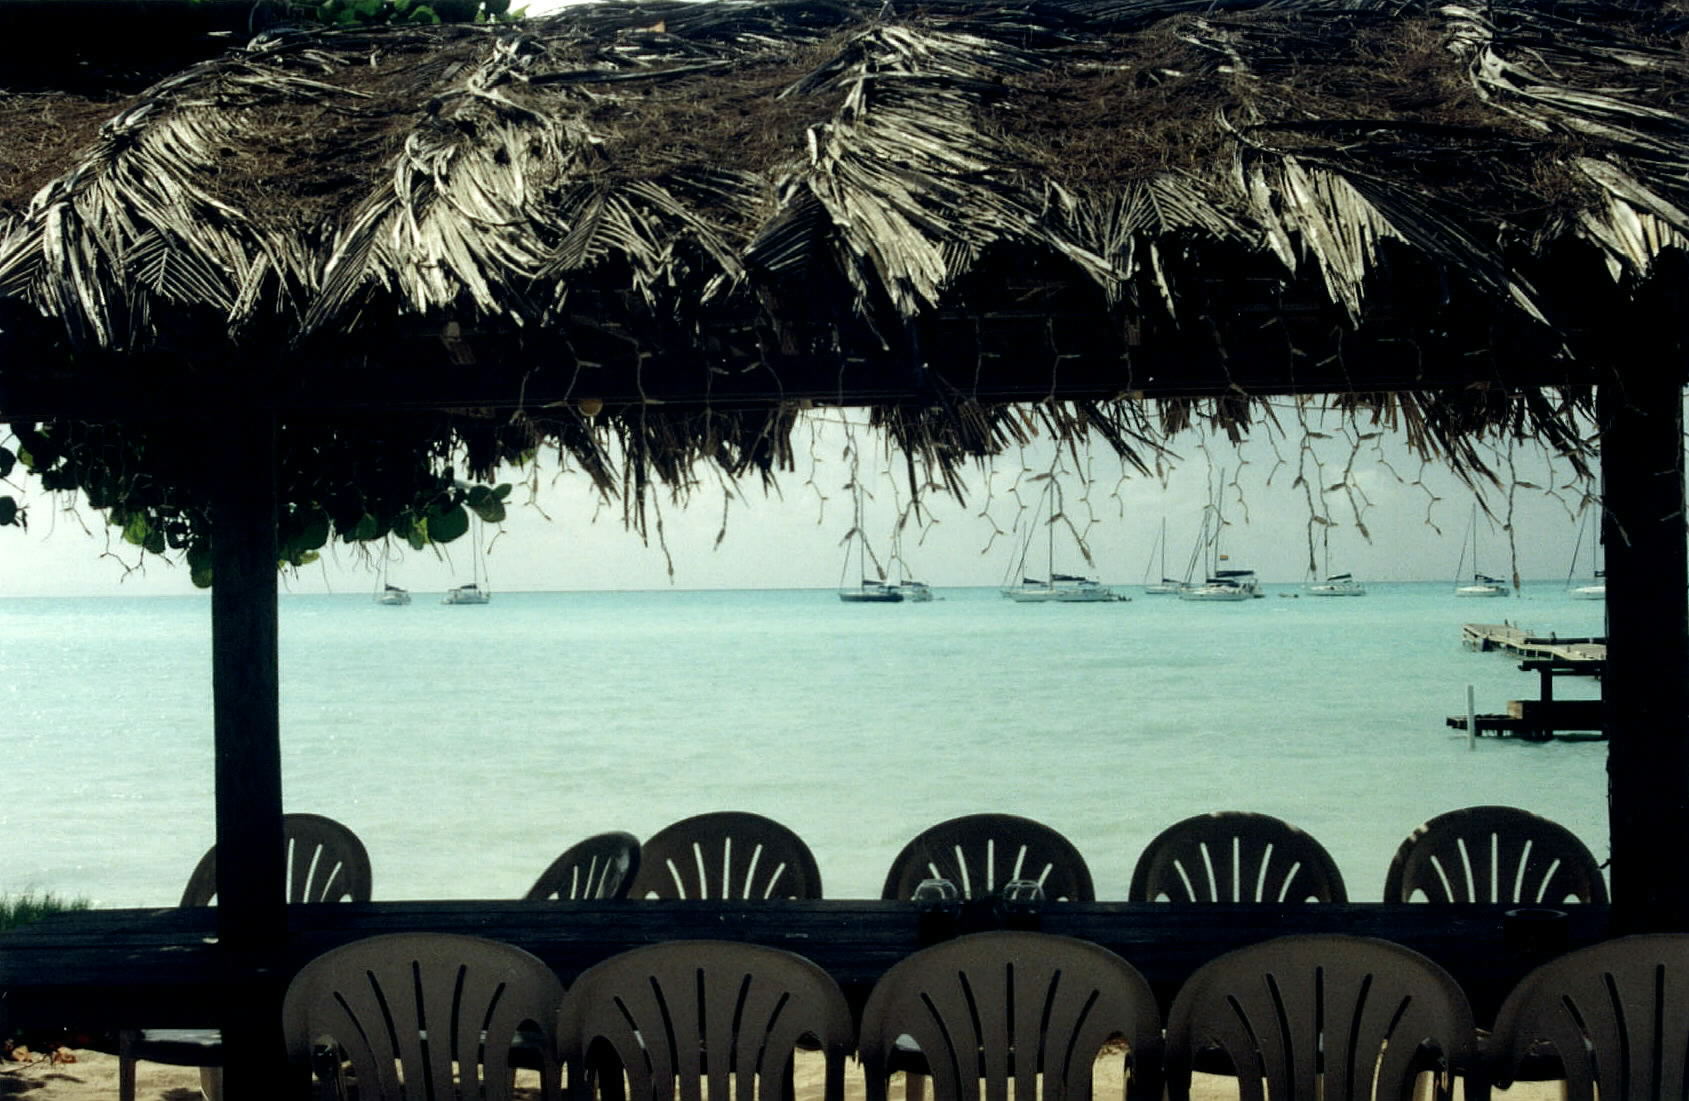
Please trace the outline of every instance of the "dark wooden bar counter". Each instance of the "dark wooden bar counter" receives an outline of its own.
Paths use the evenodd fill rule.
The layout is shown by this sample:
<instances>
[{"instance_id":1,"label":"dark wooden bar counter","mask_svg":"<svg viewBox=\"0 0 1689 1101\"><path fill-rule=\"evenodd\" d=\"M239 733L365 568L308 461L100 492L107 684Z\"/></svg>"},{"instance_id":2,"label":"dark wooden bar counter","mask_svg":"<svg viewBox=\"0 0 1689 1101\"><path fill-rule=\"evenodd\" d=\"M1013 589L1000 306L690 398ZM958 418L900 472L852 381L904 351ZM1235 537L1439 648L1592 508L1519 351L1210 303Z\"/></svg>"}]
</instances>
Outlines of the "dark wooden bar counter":
<instances>
[{"instance_id":1,"label":"dark wooden bar counter","mask_svg":"<svg viewBox=\"0 0 1689 1101\"><path fill-rule=\"evenodd\" d=\"M236 955L217 943L216 912L210 909L99 910L59 915L0 936L0 1013L13 1023L84 1028L211 1026L243 989L280 987L302 963L333 946L384 932L430 931L472 934L519 945L546 960L567 984L586 967L621 950L664 940L707 937L749 941L784 948L809 957L836 977L858 1005L873 981L898 959L944 935L1010 925L1094 940L1123 956L1147 976L1165 1007L1178 986L1201 963L1233 948L1290 932L1322 932L1377 936L1404 944L1437 960L1464 985L1481 1022L1488 1023L1505 992L1528 970L1557 952L1607 938L1610 912L1606 906L1567 906L1565 922L1551 921L1546 932L1508 922L1505 905L1315 904L1300 906L1123 903L1047 903L1037 913L1005 914L988 903L966 905L959 914L922 913L913 903L832 900L772 903L647 901L641 902L424 901L290 906L287 944L272 956Z\"/></svg>"}]
</instances>

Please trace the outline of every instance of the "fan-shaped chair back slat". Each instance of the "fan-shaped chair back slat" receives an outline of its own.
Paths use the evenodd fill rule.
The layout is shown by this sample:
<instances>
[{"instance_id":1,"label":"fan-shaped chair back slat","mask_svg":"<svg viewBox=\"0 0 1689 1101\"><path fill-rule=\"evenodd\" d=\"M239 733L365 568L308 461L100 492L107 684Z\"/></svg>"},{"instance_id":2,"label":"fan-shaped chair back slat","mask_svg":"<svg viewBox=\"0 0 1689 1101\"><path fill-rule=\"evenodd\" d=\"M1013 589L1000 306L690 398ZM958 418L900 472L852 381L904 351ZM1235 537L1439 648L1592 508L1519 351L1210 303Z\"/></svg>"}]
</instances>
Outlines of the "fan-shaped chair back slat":
<instances>
[{"instance_id":1,"label":"fan-shaped chair back slat","mask_svg":"<svg viewBox=\"0 0 1689 1101\"><path fill-rule=\"evenodd\" d=\"M859 1049L870 1101L885 1101L900 1038L907 1037L918 1047L932 1080L934 1101L979 1101L1005 1101L1012 1083L1014 1097L1077 1101L1091 1097L1094 1062L1103 1045L1114 1038L1126 1040L1134 1069L1130 1080L1132 1096L1157 1096L1161 1022L1154 994L1140 974L1121 958L1093 943L1040 933L1004 931L966 935L917 952L890 968L875 986L864 1008Z\"/></svg>"},{"instance_id":2,"label":"fan-shaped chair back slat","mask_svg":"<svg viewBox=\"0 0 1689 1101\"><path fill-rule=\"evenodd\" d=\"M1188 1098L1193 1055L1200 1050L1217 1048L1230 1060L1244 1101L1272 1098L1322 1098L1326 1101L1363 1101L1412 1098L1418 1073L1436 1067L1438 1097L1450 1096L1453 1069L1471 1067L1477 1042L1473 1017L1463 992L1450 976L1430 960L1397 944L1360 937L1316 935L1279 938L1230 953L1200 968L1179 991L1168 1014L1167 1073L1171 1097Z\"/></svg>"},{"instance_id":3,"label":"fan-shaped chair back slat","mask_svg":"<svg viewBox=\"0 0 1689 1101\"><path fill-rule=\"evenodd\" d=\"M848 1004L833 978L806 959L780 950L736 942L692 940L663 943L623 953L584 971L566 995L558 1026L558 1048L574 1080L584 1076L596 1049L608 1045L626 1076L627 1096L634 1101L680 1101L778 1099L791 1097L792 1056L805 1037L819 1045L827 1060L826 1101L842 1101L844 1060L853 1046L854 1032Z\"/></svg>"},{"instance_id":4,"label":"fan-shaped chair back slat","mask_svg":"<svg viewBox=\"0 0 1689 1101\"><path fill-rule=\"evenodd\" d=\"M1139 856L1128 892L1130 901L1225 902L1343 902L1348 900L1341 872L1325 848L1303 831L1276 817L1252 812L1230 811L1192 816L1161 832Z\"/></svg>"},{"instance_id":5,"label":"fan-shaped chair back slat","mask_svg":"<svg viewBox=\"0 0 1689 1101\"><path fill-rule=\"evenodd\" d=\"M570 846L549 865L524 897L529 900L565 900L612 899L624 897L639 867L641 846L637 838L629 832L613 831L591 836Z\"/></svg>"},{"instance_id":6,"label":"fan-shaped chair back slat","mask_svg":"<svg viewBox=\"0 0 1689 1101\"><path fill-rule=\"evenodd\" d=\"M293 979L284 1001L283 1020L291 1060L321 1070L325 1064L316 1051L336 1050L342 1078L348 1069L358 1097L367 1101L408 1099L506 1101L512 1096L511 1048L520 1029L529 1044L536 1031L545 1038L545 1063L557 1065L548 1037L562 998L562 985L541 960L511 945L453 934L407 933L373 937L331 950L308 963ZM546 1096L556 1095L547 1075Z\"/></svg>"},{"instance_id":7,"label":"fan-shaped chair back slat","mask_svg":"<svg viewBox=\"0 0 1689 1101\"><path fill-rule=\"evenodd\" d=\"M1056 830L1035 820L1011 814L981 813L954 818L927 828L910 841L894 859L881 893L885 899L910 899L921 881L931 878L951 880L963 898L984 898L999 893L1010 881L1027 880L1039 883L1046 898L1079 901L1094 901L1094 888L1087 864L1074 845Z\"/></svg>"},{"instance_id":8,"label":"fan-shaped chair back slat","mask_svg":"<svg viewBox=\"0 0 1689 1101\"><path fill-rule=\"evenodd\" d=\"M1654 934L1624 937L1568 953L1534 970L1511 992L1498 1012L1493 1036L1498 1078L1506 1083L1536 1047L1551 1046L1563 1065L1569 1101L1618 1098L1651 1101L1689 1097L1689 934Z\"/></svg>"},{"instance_id":9,"label":"fan-shaped chair back slat","mask_svg":"<svg viewBox=\"0 0 1689 1101\"><path fill-rule=\"evenodd\" d=\"M684 819L662 829L641 846L639 868L627 893L630 898L743 899L821 898L821 878L814 857L802 839L787 827L760 815L744 812L715 812Z\"/></svg>"},{"instance_id":10,"label":"fan-shaped chair back slat","mask_svg":"<svg viewBox=\"0 0 1689 1101\"><path fill-rule=\"evenodd\" d=\"M367 901L371 898L371 864L362 842L349 828L330 818L316 814L292 813L282 816L289 903ZM183 893L180 906L208 906L216 899L216 846L211 847L196 866Z\"/></svg>"},{"instance_id":11,"label":"fan-shaped chair back slat","mask_svg":"<svg viewBox=\"0 0 1689 1101\"><path fill-rule=\"evenodd\" d=\"M1584 843L1560 824L1516 807L1476 806L1448 812L1427 821L1401 843L1388 870L1384 896L1386 902L1413 901L1418 893L1433 902L1498 902L1553 906L1569 901L1606 903L1607 890L1599 865Z\"/></svg>"}]
</instances>

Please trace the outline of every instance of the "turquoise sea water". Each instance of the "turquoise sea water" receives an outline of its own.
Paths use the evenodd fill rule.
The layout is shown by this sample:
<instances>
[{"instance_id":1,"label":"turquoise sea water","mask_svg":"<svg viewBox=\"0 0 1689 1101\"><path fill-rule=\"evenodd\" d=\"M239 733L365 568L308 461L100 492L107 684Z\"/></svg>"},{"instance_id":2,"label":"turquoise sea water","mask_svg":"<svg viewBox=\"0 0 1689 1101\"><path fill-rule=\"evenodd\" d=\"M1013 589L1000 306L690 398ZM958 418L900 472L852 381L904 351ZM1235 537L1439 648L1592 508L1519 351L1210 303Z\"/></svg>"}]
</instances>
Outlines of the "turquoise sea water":
<instances>
[{"instance_id":1,"label":"turquoise sea water","mask_svg":"<svg viewBox=\"0 0 1689 1101\"><path fill-rule=\"evenodd\" d=\"M1541 582L1510 601L1456 600L1448 583L1376 585L1363 599L1282 598L1296 587L1268 585L1266 600L1213 606L1135 594L1132 603L1060 607L1011 604L989 589L942 590L931 605L842 605L831 590L497 594L491 606L443 607L428 593L408 607L378 607L366 596L283 596L280 612L285 805L342 819L367 841L379 898L518 897L563 846L591 832L622 828L644 837L679 817L711 809L750 809L783 820L811 843L830 897L875 897L897 848L922 827L959 813L997 809L1036 817L1066 833L1089 859L1101 898L1122 898L1137 852L1164 826L1188 814L1229 807L1279 814L1313 833L1334 853L1355 899L1376 899L1395 844L1429 815L1484 801L1525 806L1563 822L1606 857L1605 746L1482 740L1474 753L1443 719L1465 710L1465 684L1475 684L1480 712L1535 694L1537 681L1505 656L1462 651L1460 624L1509 620L1538 632L1601 633L1601 604L1567 599L1559 583ZM171 905L213 833L209 602L202 598L0 599L0 723L8 764L0 808L0 894L43 889L112 906ZM1560 696L1594 696L1596 684L1561 680Z\"/></svg>"}]
</instances>

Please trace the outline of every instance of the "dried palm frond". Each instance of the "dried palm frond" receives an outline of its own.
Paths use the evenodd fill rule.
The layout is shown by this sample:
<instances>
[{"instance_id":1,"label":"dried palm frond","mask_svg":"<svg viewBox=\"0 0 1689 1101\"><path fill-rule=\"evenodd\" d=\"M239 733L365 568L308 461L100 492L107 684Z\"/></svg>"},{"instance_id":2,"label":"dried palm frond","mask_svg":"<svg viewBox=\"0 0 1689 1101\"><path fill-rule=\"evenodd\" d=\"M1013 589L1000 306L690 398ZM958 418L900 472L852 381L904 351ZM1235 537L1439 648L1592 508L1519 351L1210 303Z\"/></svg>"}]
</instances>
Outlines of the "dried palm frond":
<instances>
[{"instance_id":1,"label":"dried palm frond","mask_svg":"<svg viewBox=\"0 0 1689 1101\"><path fill-rule=\"evenodd\" d=\"M466 458L477 471L554 443L637 513L658 483L684 494L704 463L726 477L769 477L790 462L790 425L804 403L868 405L926 483L959 487L958 465L1044 435L1093 438L1147 467L1167 434L1198 423L1234 437L1270 416L1273 395L1405 425L1421 449L1482 478L1482 440L1527 431L1583 461L1577 427L1600 372L1667 369L1613 361L1640 322L1662 348L1680 341L1678 311L1660 308L1689 243L1689 81L1681 16L1612 0L1469 5L1428 0L1038 0L1004 7L934 0L915 8L871 0L607 1L517 25L274 32L144 87L1 94L0 267L0 414L66 446L35 449L60 485L94 485L112 506L197 515L190 490L144 498L130 472L187 479L160 432L123 437L115 416L176 416L214 382L215 405L258 395L295 422L290 515L325 509L343 535L392 530L453 492L443 467ZM365 421L380 425L374 497L345 483Z\"/></svg>"}]
</instances>

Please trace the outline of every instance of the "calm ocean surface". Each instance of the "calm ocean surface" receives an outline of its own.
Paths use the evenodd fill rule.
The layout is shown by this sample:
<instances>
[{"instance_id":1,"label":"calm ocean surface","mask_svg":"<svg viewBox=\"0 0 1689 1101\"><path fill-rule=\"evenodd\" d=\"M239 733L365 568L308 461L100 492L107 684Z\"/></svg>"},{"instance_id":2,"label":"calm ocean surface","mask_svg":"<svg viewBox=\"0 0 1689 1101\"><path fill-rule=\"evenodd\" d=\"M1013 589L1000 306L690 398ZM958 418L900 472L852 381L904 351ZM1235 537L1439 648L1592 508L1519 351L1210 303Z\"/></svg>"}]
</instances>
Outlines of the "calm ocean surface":
<instances>
[{"instance_id":1,"label":"calm ocean surface","mask_svg":"<svg viewBox=\"0 0 1689 1101\"><path fill-rule=\"evenodd\" d=\"M282 597L281 686L286 808L338 817L366 840L379 899L518 897L561 848L590 832L622 828L643 837L683 815L746 808L785 821L812 845L830 897L876 897L891 857L920 828L956 814L993 809L1036 817L1066 833L1089 859L1101 898L1123 897L1136 854L1163 826L1192 813L1233 807L1277 814L1313 833L1334 853L1354 899L1375 901L1396 843L1429 815L1474 802L1522 805L1563 822L1606 858L1605 746L1484 740L1470 753L1464 735L1444 727L1474 683L1480 712L1536 693L1536 678L1504 656L1461 650L1460 624L1509 620L1538 632L1601 634L1602 604L1568 599L1557 582L1527 583L1523 599L1462 601L1443 583L1376 585L1364 599L1281 598L1296 587L1268 585L1266 600L1211 606L1134 593L1132 603L1060 607L1011 604L991 589L943 590L931 605L842 605L831 590L497 594L491 606L442 607L431 593L407 607L379 607L364 595ZM209 601L200 597L0 599L0 724L8 765L0 807L0 894L43 889L109 906L172 905L213 833ZM1594 696L1597 685L1561 681L1560 696Z\"/></svg>"}]
</instances>

